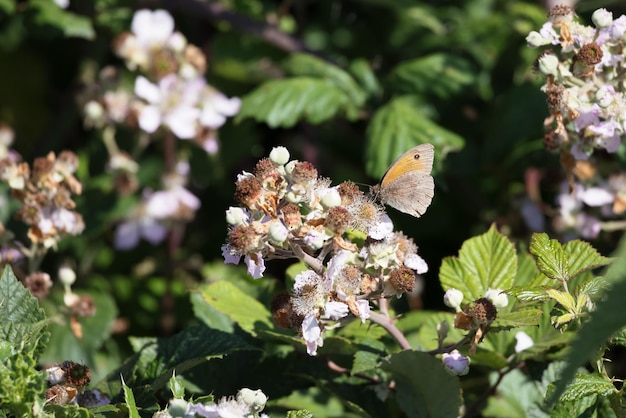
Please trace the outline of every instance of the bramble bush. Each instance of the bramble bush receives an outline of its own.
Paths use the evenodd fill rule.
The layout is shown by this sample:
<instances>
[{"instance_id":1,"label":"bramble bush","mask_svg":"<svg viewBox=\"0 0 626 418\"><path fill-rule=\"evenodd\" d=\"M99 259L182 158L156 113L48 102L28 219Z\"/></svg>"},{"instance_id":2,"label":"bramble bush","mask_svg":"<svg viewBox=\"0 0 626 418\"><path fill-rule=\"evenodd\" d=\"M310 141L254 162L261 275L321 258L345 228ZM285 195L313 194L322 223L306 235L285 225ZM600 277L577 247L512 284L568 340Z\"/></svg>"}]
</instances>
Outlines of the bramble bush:
<instances>
[{"instance_id":1,"label":"bramble bush","mask_svg":"<svg viewBox=\"0 0 626 418\"><path fill-rule=\"evenodd\" d=\"M0 202L0 416L111 417L404 417L621 417L626 337L626 240L622 239L626 206L626 97L624 91L626 20L619 6L577 11L562 4L547 11L525 1L421 2L233 2L96 0L92 2L0 0L0 73ZM376 183L400 154L421 144L433 144L435 196L427 212L418 219L382 205Z\"/></svg>"}]
</instances>

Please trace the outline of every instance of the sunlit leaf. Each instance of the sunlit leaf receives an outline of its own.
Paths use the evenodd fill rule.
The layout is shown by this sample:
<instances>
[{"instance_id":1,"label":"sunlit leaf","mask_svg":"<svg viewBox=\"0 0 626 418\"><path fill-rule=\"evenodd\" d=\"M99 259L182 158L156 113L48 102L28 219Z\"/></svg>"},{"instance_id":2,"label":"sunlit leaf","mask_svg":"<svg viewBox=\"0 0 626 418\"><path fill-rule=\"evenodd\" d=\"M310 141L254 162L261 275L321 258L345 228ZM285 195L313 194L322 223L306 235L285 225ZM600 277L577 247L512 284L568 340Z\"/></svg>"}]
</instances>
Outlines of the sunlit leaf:
<instances>
[{"instance_id":1,"label":"sunlit leaf","mask_svg":"<svg viewBox=\"0 0 626 418\"><path fill-rule=\"evenodd\" d=\"M424 143L432 143L435 148L435 156L434 171L436 172L444 157L447 153L461 149L464 144L463 138L456 134L435 123L424 114L424 108L415 97L409 96L396 97L377 110L369 124L367 131L368 141L366 151L367 162L366 167L368 174L378 179L394 161L400 155L411 148Z\"/></svg>"},{"instance_id":2,"label":"sunlit leaf","mask_svg":"<svg viewBox=\"0 0 626 418\"><path fill-rule=\"evenodd\" d=\"M396 384L396 394L398 403L405 414L411 417L449 417L458 416L461 399L461 390L459 378L446 372L441 360L423 352L406 350L390 356L389 361L383 364L383 368L391 373ZM423 378L428 375L428 379Z\"/></svg>"},{"instance_id":3,"label":"sunlit leaf","mask_svg":"<svg viewBox=\"0 0 626 418\"><path fill-rule=\"evenodd\" d=\"M483 297L487 289L497 289L506 290L512 286L517 271L517 258L513 244L492 225L487 232L479 236L471 238L463 243L458 257L448 257L443 259L439 274L442 287L447 291L452 288L460 290L464 295L464 302L466 303Z\"/></svg>"}]
</instances>

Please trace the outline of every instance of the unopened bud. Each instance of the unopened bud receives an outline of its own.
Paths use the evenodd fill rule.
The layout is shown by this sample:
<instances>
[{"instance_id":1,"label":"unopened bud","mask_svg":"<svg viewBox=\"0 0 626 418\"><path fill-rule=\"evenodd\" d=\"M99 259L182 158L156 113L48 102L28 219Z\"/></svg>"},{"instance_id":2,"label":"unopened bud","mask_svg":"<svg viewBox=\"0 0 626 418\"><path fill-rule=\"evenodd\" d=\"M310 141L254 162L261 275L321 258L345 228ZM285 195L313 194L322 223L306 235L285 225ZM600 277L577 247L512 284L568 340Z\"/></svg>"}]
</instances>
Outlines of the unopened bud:
<instances>
[{"instance_id":1,"label":"unopened bud","mask_svg":"<svg viewBox=\"0 0 626 418\"><path fill-rule=\"evenodd\" d=\"M442 356L442 360L445 367L448 372L453 375L460 376L466 375L469 372L470 358L462 355L458 350L454 350L450 353L444 353Z\"/></svg>"},{"instance_id":2,"label":"unopened bud","mask_svg":"<svg viewBox=\"0 0 626 418\"><path fill-rule=\"evenodd\" d=\"M284 147L280 146L278 147L274 147L268 156L271 162L277 165L284 165L289 161L290 155L289 151Z\"/></svg>"}]
</instances>

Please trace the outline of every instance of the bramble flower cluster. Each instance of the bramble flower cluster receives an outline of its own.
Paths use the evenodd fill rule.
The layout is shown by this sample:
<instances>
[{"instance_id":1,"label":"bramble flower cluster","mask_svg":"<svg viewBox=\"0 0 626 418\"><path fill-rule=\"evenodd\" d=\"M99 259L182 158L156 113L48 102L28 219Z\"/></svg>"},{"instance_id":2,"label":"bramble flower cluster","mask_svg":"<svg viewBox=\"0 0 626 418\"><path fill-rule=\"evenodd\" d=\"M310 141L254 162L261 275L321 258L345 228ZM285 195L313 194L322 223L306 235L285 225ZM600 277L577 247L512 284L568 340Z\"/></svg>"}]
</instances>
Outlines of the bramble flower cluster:
<instances>
[{"instance_id":1,"label":"bramble flower cluster","mask_svg":"<svg viewBox=\"0 0 626 418\"><path fill-rule=\"evenodd\" d=\"M172 159L176 152L175 138L192 141L210 154L216 154L219 148L216 132L228 119L239 112L241 101L238 97L229 98L208 84L204 76L207 66L206 56L198 47L189 43L182 33L175 31L173 17L165 10L144 10L135 11L131 25L131 31L120 34L113 42L113 50L125 63L127 68L136 74L132 89L122 83L120 72L114 66L101 69L98 79L85 94L84 101L85 126L101 129L109 155L108 170L114 175L116 191L122 195L134 194L139 188L137 154L132 156L119 148L115 140L116 125L124 125L139 129L142 135L138 149L142 150L148 143L148 136L162 135L165 142L163 148L166 167L162 180L164 190L144 190L141 200L117 228L114 244L116 249L127 250L134 248L142 238L155 245L165 239L170 223L191 221L200 205L199 199L184 187L189 177L189 165L182 154Z\"/></svg>"},{"instance_id":2,"label":"bramble flower cluster","mask_svg":"<svg viewBox=\"0 0 626 418\"><path fill-rule=\"evenodd\" d=\"M21 162L14 152L0 160L0 179L8 184L14 196L22 205L16 214L17 218L29 226L28 236L33 243L48 248L55 247L60 240L66 236L75 236L81 233L85 226L81 215L74 210L76 205L72 198L72 194L80 194L82 190L82 185L73 175L78 167L78 157L70 151L64 151L58 157L52 152L46 156L35 159L32 168L26 163Z\"/></svg>"},{"instance_id":3,"label":"bramble flower cluster","mask_svg":"<svg viewBox=\"0 0 626 418\"><path fill-rule=\"evenodd\" d=\"M295 258L304 262L308 268L296 276L291 294L278 295L271 304L276 325L298 330L306 342L308 354L315 355L318 347L323 345L324 330L351 314L365 322L370 316L370 303L384 303L385 298L401 295L414 289L417 275L428 271L428 266L417 253L417 247L413 241L400 232L394 232L392 222L372 196L364 194L353 182L345 182L333 187L330 180L320 177L313 164L295 160L289 161L289 152L283 146L272 149L269 157L259 161L252 173L244 172L237 177L235 198L242 206L230 208L225 214L229 227L227 242L222 248L225 263L237 264L243 257L251 277L260 278L265 270L265 261L276 258Z\"/></svg>"},{"instance_id":4,"label":"bramble flower cluster","mask_svg":"<svg viewBox=\"0 0 626 418\"><path fill-rule=\"evenodd\" d=\"M556 6L550 12L548 22L538 31L531 32L526 38L529 46L544 49L537 61L537 70L547 78L542 90L547 94L547 103L550 115L545 122L546 132L544 140L546 149L561 152L561 162L568 176L569 181L557 198L558 209L554 224L557 231L579 235L585 238L596 238L603 226L599 218L614 218L626 211L626 184L623 180L625 174L603 166L606 156L617 152L626 134L626 96L623 91L625 69L624 50L626 42L626 15L613 20L613 15L605 9L598 9L592 14L593 27L579 23L573 10L566 6Z\"/></svg>"},{"instance_id":5,"label":"bramble flower cluster","mask_svg":"<svg viewBox=\"0 0 626 418\"><path fill-rule=\"evenodd\" d=\"M465 296L459 289L451 288L446 291L443 298L445 305L456 310L456 315L454 321L454 327L462 330L471 331L468 335L471 339L471 345L469 353L474 354L478 343L482 340L493 322L497 317L497 309L506 307L508 304L508 296L500 289L487 289L482 297L461 307ZM469 367L469 359L467 359L467 364L460 369L466 371L460 374L458 365L458 361L465 361L459 353L455 354L452 352L442 357L444 364L453 374L461 375L466 374ZM440 341L444 340L448 330L445 327L441 332Z\"/></svg>"},{"instance_id":6,"label":"bramble flower cluster","mask_svg":"<svg viewBox=\"0 0 626 418\"><path fill-rule=\"evenodd\" d=\"M260 390L253 390L246 388L240 389L235 397L223 397L216 402L204 403L195 403L176 398L170 401L166 410L155 413L152 418L190 417L195 416L222 418L238 417L245 418L268 418L267 414L261 412L265 407L267 400L267 396Z\"/></svg>"},{"instance_id":7,"label":"bramble flower cluster","mask_svg":"<svg viewBox=\"0 0 626 418\"><path fill-rule=\"evenodd\" d=\"M108 67L101 71L99 96L86 102L84 109L88 126L102 127L116 123L126 123L134 126L138 125L143 131L153 135L159 128L165 128L181 139L194 141L211 155L218 151L217 129L225 123L227 118L238 113L241 103L239 97L229 98L208 84L204 77L207 65L205 54L196 46L188 43L183 34L174 30L174 20L166 10L143 10L136 11L132 21L131 32L124 32L115 39L113 47L115 53L123 59L130 70L140 72L135 80L132 94L119 84L117 70Z\"/></svg>"},{"instance_id":8,"label":"bramble flower cluster","mask_svg":"<svg viewBox=\"0 0 626 418\"><path fill-rule=\"evenodd\" d=\"M109 399L97 390L85 390L84 388L90 383L91 377L91 372L88 367L71 361L67 361L51 366L44 370L47 376L47 381L51 386L45 392L46 402L51 404L62 405L74 404L88 408L109 404Z\"/></svg>"}]
</instances>

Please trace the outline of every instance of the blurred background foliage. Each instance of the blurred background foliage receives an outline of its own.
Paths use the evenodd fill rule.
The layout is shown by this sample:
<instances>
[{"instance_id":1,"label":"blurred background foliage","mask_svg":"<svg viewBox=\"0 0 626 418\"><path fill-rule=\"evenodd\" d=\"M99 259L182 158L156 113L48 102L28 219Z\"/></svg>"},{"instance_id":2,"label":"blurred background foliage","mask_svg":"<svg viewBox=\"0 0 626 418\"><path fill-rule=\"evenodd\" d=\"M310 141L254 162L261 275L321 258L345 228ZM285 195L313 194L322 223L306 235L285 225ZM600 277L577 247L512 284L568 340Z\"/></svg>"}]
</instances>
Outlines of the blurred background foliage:
<instances>
[{"instance_id":1,"label":"blurred background foliage","mask_svg":"<svg viewBox=\"0 0 626 418\"><path fill-rule=\"evenodd\" d=\"M74 1L64 10L48 0L0 0L0 120L16 131L15 148L27 162L53 151L72 150L80 156L79 178L85 187L76 209L85 216L86 230L81 236L63 241L57 252L47 255L42 270L53 272L65 261L74 264L78 275L77 287L92 292L103 312L100 323L89 324L85 347L67 343L72 333L55 332L45 360L76 357L90 364L101 378L131 352L127 336L160 336L173 331L163 325L163 296L169 294L176 331L194 322L190 293L199 283L238 276L257 292L267 307L272 290L248 279L241 267L224 267L220 249L226 234L225 210L233 203L234 182L240 170L249 170L276 145L287 146L294 158L310 161L335 184L348 179L366 186L375 184L389 164L403 151L425 141L436 145L435 198L426 214L420 220L389 210L397 228L414 239L431 270L423 276L425 288L417 305L429 309L442 308L438 271L442 258L456 253L465 239L485 231L494 221L502 232L516 240L527 240L531 233L518 211L527 191L525 177L529 170L540 170L543 202L551 203L563 177L558 157L543 149L543 121L547 114L541 79L532 72L537 52L526 47L525 36L545 23L546 10L540 2L487 0L455 1L368 0L300 1L225 0L213 3L187 0L141 1L104 0ZM191 190L201 199L203 205L185 231L184 240L173 260L165 247L143 243L128 253L112 248L113 230L137 197L118 197L104 165L107 159L100 131L83 127L80 97L104 65L124 66L110 49L114 36L129 29L133 12L141 8L165 8L173 14L177 29L208 55L207 81L229 96L240 96L244 100L241 113L219 130L220 149L216 156L180 141L179 145L190 157L192 172ZM141 162L139 177L143 185L156 187L164 169L159 142L153 142ZM623 2L581 1L576 10L585 21L597 7L607 7L616 15L626 12ZM280 289L290 262L269 262L267 275L275 277ZM594 244L603 254L614 247L616 237L606 233ZM4 208L2 222L18 235L23 229ZM132 148L131 132L118 131L119 146ZM316 88L323 79L338 89ZM400 300L398 310L407 310L406 300ZM244 359L231 357L228 367ZM103 337L113 331L114 343Z\"/></svg>"}]
</instances>

